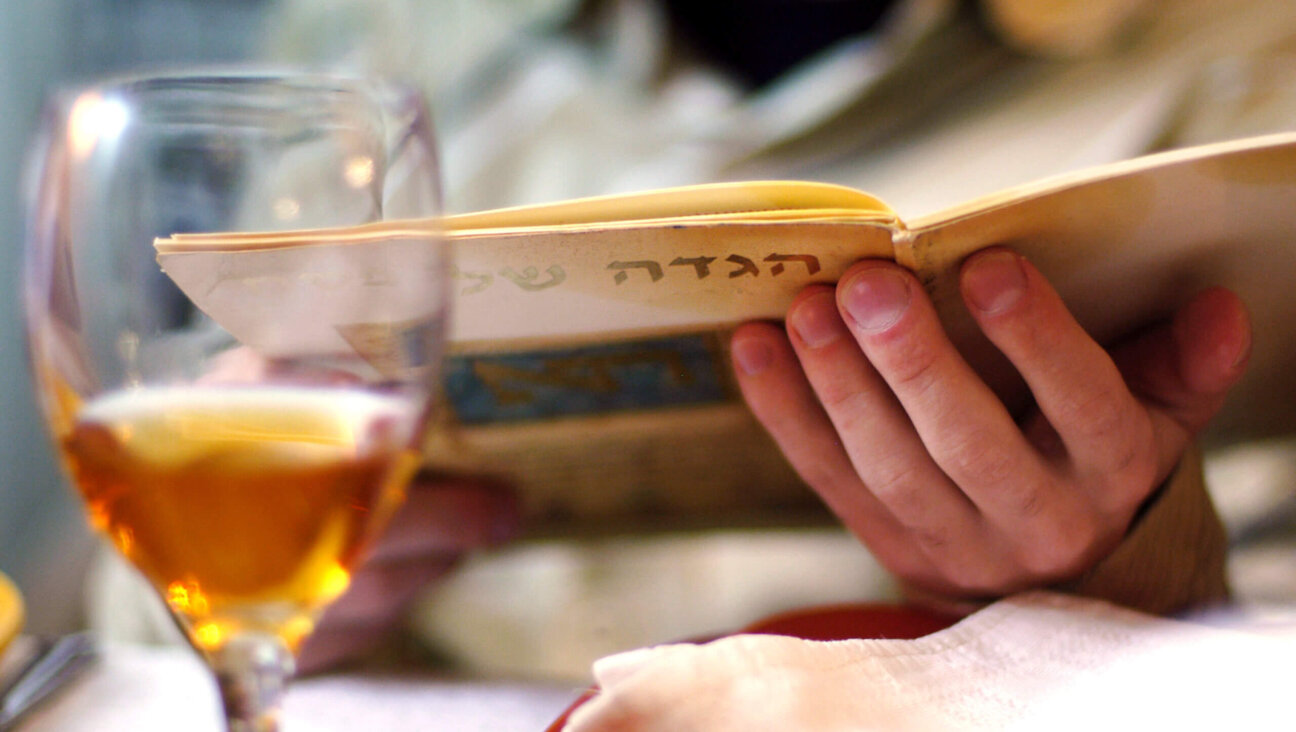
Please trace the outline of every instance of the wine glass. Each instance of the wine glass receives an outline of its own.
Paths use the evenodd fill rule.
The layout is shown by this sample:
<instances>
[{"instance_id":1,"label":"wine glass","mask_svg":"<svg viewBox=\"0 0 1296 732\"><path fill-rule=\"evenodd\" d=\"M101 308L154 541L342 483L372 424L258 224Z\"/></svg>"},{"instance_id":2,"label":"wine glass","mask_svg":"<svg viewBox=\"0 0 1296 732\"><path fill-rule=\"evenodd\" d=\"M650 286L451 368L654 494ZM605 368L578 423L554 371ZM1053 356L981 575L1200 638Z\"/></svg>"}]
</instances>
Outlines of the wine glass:
<instances>
[{"instance_id":1,"label":"wine glass","mask_svg":"<svg viewBox=\"0 0 1296 732\"><path fill-rule=\"evenodd\" d=\"M230 730L275 730L279 699L297 651L327 604L344 591L361 554L399 503L415 466L436 383L446 303L444 248L434 228L439 205L438 173L427 115L419 95L396 84L364 79L296 74L220 73L125 78L58 95L48 107L33 165L23 282L27 330L34 380L55 441L94 526L148 579L216 676ZM247 258L224 261L219 287L256 289L260 299L241 301L254 324L232 334L218 313L205 313L159 268L154 239L179 232L272 231L333 227L416 217L425 220L394 247L367 247L361 271L347 268L357 248L315 247L311 256L280 256L257 273L235 272ZM375 359L374 340L388 344Z\"/></svg>"}]
</instances>

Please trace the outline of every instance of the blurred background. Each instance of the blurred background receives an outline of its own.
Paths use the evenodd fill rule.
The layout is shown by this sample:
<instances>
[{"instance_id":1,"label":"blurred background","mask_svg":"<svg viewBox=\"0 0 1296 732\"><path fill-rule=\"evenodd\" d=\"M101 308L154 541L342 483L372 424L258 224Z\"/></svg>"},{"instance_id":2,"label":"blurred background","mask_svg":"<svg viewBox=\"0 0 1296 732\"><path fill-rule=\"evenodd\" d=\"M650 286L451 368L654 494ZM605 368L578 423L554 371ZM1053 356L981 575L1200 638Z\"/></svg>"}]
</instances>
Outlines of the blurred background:
<instances>
[{"instance_id":1,"label":"blurred background","mask_svg":"<svg viewBox=\"0 0 1296 732\"><path fill-rule=\"evenodd\" d=\"M651 187L747 178L804 178L844 183L875 193L909 218L1014 184L1160 149L1296 127L1296 4L1286 0L981 0L800 0L49 0L0 4L0 415L0 569L17 578L31 606L29 630L45 634L93 623L121 637L161 637L135 622L129 580L99 552L57 467L28 385L17 300L24 166L45 95L60 87L120 72L195 65L257 63L375 72L412 80L427 92L440 131L448 209L455 212ZM850 540L831 529L759 535L738 532L529 545L477 560L423 604L412 625L421 637L474 669L583 678L590 657L643 643L719 631L792 606L847 599L890 597L889 583ZM1210 476L1236 544L1232 570L1240 595L1260 604L1296 600L1296 563L1291 540L1296 464L1284 435L1261 434L1234 422L1211 433Z\"/></svg>"}]
</instances>

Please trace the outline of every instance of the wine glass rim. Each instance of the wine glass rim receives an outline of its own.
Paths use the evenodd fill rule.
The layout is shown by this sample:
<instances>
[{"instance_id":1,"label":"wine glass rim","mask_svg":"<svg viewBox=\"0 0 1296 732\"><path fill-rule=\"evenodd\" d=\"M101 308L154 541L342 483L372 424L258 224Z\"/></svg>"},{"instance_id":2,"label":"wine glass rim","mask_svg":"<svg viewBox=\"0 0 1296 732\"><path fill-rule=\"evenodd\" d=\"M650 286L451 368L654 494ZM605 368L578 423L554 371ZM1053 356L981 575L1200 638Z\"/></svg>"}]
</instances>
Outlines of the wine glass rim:
<instances>
[{"instance_id":1,"label":"wine glass rim","mask_svg":"<svg viewBox=\"0 0 1296 732\"><path fill-rule=\"evenodd\" d=\"M137 71L106 76L59 88L50 96L66 102L90 93L102 95L161 92L181 90L199 91L206 88L227 90L234 85L244 85L249 89L260 86L314 93L320 92L390 94L400 97L420 97L420 92L410 83L391 77L353 71L309 69L290 67L200 67Z\"/></svg>"}]
</instances>

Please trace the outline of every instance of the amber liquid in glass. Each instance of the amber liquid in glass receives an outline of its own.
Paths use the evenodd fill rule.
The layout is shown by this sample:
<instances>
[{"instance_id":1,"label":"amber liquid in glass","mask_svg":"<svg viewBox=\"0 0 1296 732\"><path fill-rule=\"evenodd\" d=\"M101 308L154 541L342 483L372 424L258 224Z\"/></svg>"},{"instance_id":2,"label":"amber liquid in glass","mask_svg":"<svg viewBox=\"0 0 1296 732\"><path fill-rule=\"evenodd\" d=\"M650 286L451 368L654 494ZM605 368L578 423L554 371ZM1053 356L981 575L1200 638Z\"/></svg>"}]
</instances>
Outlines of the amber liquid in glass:
<instances>
[{"instance_id":1,"label":"amber liquid in glass","mask_svg":"<svg viewBox=\"0 0 1296 732\"><path fill-rule=\"evenodd\" d=\"M319 610L343 592L364 545L381 527L402 498L404 485L418 461L406 442L410 417L402 402L359 392L273 388L236 390L198 387L117 392L85 404L60 445L95 526L157 587L197 647L206 652L218 651L233 634L254 631L276 634L293 652L312 629Z\"/></svg>"}]
</instances>

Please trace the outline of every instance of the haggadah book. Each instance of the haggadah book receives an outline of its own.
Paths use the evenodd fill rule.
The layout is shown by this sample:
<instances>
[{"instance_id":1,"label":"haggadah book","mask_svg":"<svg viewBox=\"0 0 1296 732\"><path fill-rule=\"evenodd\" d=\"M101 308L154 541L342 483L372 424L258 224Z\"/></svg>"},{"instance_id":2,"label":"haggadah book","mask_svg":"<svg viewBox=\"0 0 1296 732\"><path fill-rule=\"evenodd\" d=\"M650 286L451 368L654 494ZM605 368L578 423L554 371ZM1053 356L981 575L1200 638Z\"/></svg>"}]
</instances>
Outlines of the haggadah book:
<instances>
[{"instance_id":1,"label":"haggadah book","mask_svg":"<svg viewBox=\"0 0 1296 732\"><path fill-rule=\"evenodd\" d=\"M516 478L537 531L803 523L825 515L745 410L733 382L726 354L727 332L744 320L781 318L796 293L808 284L834 282L852 263L866 257L891 259L914 271L932 296L954 343L1014 411L1028 407L1030 398L1019 377L977 331L956 286L959 265L972 251L1003 244L1023 253L1052 281L1088 333L1108 345L1166 317L1192 294L1212 284L1230 287L1244 297L1256 323L1252 367L1213 429L1216 440L1287 432L1296 413L1296 137L1294 132L1156 154L1017 187L909 222L866 192L811 182L752 182L706 185L465 214L436 221L399 221L342 229L265 233L187 234L157 241L158 263L195 304L245 344L271 355L356 347L341 316L348 292L421 276L401 268L401 246L426 246L432 233L450 240L453 261L452 354L444 383L456 428L447 454L470 455L478 465Z\"/></svg>"}]
</instances>

